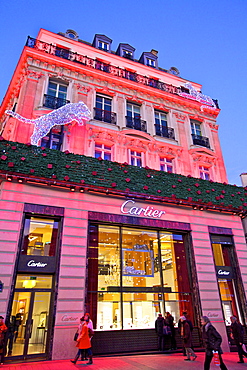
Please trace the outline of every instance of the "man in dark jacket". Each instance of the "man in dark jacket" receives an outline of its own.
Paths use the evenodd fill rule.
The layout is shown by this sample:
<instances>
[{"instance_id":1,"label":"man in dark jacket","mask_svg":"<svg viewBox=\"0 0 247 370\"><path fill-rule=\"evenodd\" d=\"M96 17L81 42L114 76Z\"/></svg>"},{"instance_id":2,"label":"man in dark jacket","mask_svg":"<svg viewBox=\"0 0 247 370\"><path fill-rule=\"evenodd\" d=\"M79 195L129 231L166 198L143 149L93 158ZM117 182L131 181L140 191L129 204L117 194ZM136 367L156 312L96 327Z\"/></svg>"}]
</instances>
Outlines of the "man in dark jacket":
<instances>
[{"instance_id":1,"label":"man in dark jacket","mask_svg":"<svg viewBox=\"0 0 247 370\"><path fill-rule=\"evenodd\" d=\"M156 333L158 336L158 349L161 351L165 350L164 349L164 338L163 329L165 321L161 313L160 313L157 318L155 322L155 329Z\"/></svg>"},{"instance_id":2,"label":"man in dark jacket","mask_svg":"<svg viewBox=\"0 0 247 370\"><path fill-rule=\"evenodd\" d=\"M204 341L205 345L206 355L205 354L204 370L209 370L210 368L210 364L212 360L213 356L213 351L218 352L219 356L220 364L220 368L223 370L227 370L227 368L224 363L222 357L222 350L220 346L222 341L222 338L215 328L211 323L208 317L203 315L201 320L202 326L202 337Z\"/></svg>"},{"instance_id":3,"label":"man in dark jacket","mask_svg":"<svg viewBox=\"0 0 247 370\"><path fill-rule=\"evenodd\" d=\"M166 312L165 320L168 326L170 327L171 331L171 350L176 350L177 348L175 336L174 319L174 317L168 312Z\"/></svg>"},{"instance_id":4,"label":"man in dark jacket","mask_svg":"<svg viewBox=\"0 0 247 370\"><path fill-rule=\"evenodd\" d=\"M231 316L230 318L231 322L231 338L234 339L236 345L238 350L239 359L238 363L244 363L243 355L247 356L247 353L243 351L242 346L244 340L244 336L243 329L242 325L240 324L235 316Z\"/></svg>"}]
</instances>

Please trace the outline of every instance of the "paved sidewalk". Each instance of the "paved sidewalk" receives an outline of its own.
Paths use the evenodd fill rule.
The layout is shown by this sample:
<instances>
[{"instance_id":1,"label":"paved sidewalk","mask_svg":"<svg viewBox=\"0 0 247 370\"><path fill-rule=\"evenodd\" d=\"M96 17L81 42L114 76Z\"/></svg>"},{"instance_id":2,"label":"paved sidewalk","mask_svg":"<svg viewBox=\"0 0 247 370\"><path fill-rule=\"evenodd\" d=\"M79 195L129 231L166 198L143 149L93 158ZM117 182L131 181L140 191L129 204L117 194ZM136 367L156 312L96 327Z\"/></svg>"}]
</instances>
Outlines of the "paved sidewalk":
<instances>
[{"instance_id":1,"label":"paved sidewalk","mask_svg":"<svg viewBox=\"0 0 247 370\"><path fill-rule=\"evenodd\" d=\"M204 354L203 352L197 353L197 357L196 361L184 361L184 357L180 354L168 354L146 355L121 356L115 357L95 357L93 365L87 365L86 362L79 361L75 366L69 360L51 361L35 362L12 364L3 364L0 368L6 370L74 370L79 369L102 370L139 370L137 369L146 370L162 370L166 369L171 370L203 370ZM247 358L245 364L237 364L238 358L237 353L224 353L223 358L228 370L236 370L247 369ZM210 369L215 370L219 369L219 367L212 364Z\"/></svg>"}]
</instances>

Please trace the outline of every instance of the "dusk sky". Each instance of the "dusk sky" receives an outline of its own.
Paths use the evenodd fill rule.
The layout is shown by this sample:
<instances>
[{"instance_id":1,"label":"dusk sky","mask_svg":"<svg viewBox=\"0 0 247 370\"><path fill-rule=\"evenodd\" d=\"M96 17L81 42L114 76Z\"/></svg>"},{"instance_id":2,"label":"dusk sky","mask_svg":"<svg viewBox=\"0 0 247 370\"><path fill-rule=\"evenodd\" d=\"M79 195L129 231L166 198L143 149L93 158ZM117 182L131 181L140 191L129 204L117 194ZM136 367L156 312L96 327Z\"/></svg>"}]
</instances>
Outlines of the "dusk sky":
<instances>
[{"instance_id":1,"label":"dusk sky","mask_svg":"<svg viewBox=\"0 0 247 370\"><path fill-rule=\"evenodd\" d=\"M136 48L135 56L138 60L143 51L158 50L159 66L168 69L173 66L179 69L182 78L202 84L202 93L218 100L221 111L217 121L219 125L219 132L229 183L241 185L239 174L247 171L246 156L247 118L247 0L109 0L105 1L99 0L58 0L15 0L11 1L1 0L0 5L0 14L1 18L0 27L1 52L0 65L0 102L3 99L28 35L35 38L40 28L44 28L55 33L73 29L78 33L81 39L92 43L95 33L104 34L113 40L112 50L116 50L119 43L128 43Z\"/></svg>"}]
</instances>

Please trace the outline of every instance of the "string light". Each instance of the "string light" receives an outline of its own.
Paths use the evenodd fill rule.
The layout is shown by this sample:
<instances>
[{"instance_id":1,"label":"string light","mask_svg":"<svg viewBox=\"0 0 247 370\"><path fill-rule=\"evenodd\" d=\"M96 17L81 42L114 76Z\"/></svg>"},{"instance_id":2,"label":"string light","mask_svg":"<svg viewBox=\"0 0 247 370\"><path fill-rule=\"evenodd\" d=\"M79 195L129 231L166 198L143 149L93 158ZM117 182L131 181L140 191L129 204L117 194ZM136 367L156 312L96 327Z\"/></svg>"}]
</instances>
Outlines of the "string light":
<instances>
[{"instance_id":1,"label":"string light","mask_svg":"<svg viewBox=\"0 0 247 370\"><path fill-rule=\"evenodd\" d=\"M51 112L36 119L28 119L24 117L15 112L8 110L5 111L5 113L14 117L22 122L34 124L34 128L33 133L31 137L31 145L38 145L39 140L47 135L54 126L59 125L65 125L75 121L80 125L83 125L85 121L91 120L91 113L85 103L81 102L75 103L70 103L63 106Z\"/></svg>"}]
</instances>

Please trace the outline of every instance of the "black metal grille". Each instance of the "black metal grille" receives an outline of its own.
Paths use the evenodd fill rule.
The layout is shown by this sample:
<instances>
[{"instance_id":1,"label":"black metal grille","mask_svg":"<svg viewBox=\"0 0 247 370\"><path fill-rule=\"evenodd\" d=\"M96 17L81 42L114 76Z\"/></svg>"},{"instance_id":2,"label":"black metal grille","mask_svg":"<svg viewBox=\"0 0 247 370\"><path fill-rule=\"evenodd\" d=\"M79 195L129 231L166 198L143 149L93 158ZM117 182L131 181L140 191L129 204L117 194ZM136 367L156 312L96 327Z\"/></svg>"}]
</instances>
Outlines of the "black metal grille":
<instances>
[{"instance_id":1,"label":"black metal grille","mask_svg":"<svg viewBox=\"0 0 247 370\"><path fill-rule=\"evenodd\" d=\"M65 99L52 96L46 94L45 93L44 98L43 106L49 108L53 109L57 109L69 103L70 103L70 101Z\"/></svg>"},{"instance_id":2,"label":"black metal grille","mask_svg":"<svg viewBox=\"0 0 247 370\"><path fill-rule=\"evenodd\" d=\"M146 132L147 132L147 128L146 121L142 120L138 117L134 117L126 116L126 127L141 131Z\"/></svg>"},{"instance_id":3,"label":"black metal grille","mask_svg":"<svg viewBox=\"0 0 247 370\"><path fill-rule=\"evenodd\" d=\"M114 124L116 124L116 113L114 113L110 111L100 109L95 107L94 110L94 119L109 123Z\"/></svg>"},{"instance_id":4,"label":"black metal grille","mask_svg":"<svg viewBox=\"0 0 247 370\"><path fill-rule=\"evenodd\" d=\"M193 144L196 145L202 146L208 148L210 148L209 138L198 135L192 134Z\"/></svg>"},{"instance_id":5,"label":"black metal grille","mask_svg":"<svg viewBox=\"0 0 247 370\"><path fill-rule=\"evenodd\" d=\"M156 134L157 135L163 137L169 138L175 140L175 138L174 129L169 127L159 125L155 124Z\"/></svg>"}]
</instances>

